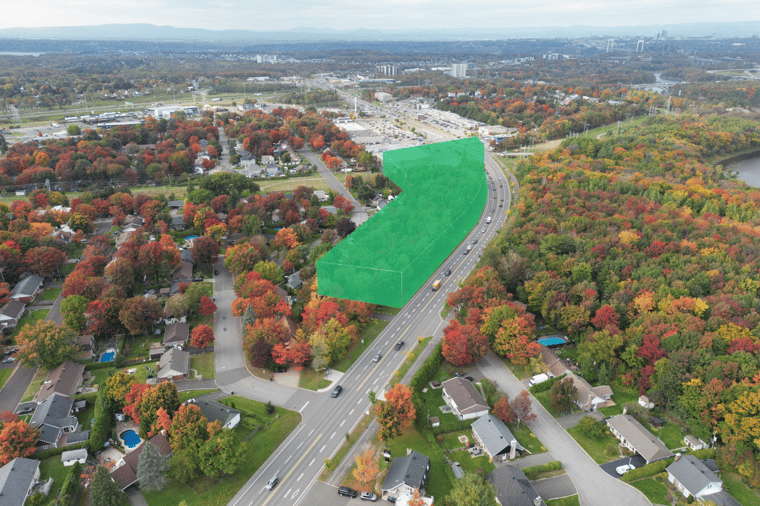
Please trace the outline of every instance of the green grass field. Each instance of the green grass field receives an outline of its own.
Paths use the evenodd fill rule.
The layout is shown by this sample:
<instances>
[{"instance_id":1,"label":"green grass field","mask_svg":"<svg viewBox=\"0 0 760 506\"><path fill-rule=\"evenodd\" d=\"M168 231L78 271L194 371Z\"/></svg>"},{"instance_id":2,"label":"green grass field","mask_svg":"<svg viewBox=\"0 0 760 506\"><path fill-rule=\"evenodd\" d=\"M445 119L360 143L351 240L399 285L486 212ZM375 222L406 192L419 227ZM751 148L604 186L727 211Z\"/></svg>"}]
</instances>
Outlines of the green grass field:
<instances>
[{"instance_id":1,"label":"green grass field","mask_svg":"<svg viewBox=\"0 0 760 506\"><path fill-rule=\"evenodd\" d=\"M728 472L724 472L721 476L724 483L724 488L743 506L760 506L760 496L741 481L741 480L737 474Z\"/></svg>"},{"instance_id":2,"label":"green grass field","mask_svg":"<svg viewBox=\"0 0 760 506\"><path fill-rule=\"evenodd\" d=\"M574 495L568 497L552 500L546 501L547 506L580 506L579 498L578 495Z\"/></svg>"},{"instance_id":3,"label":"green grass field","mask_svg":"<svg viewBox=\"0 0 760 506\"><path fill-rule=\"evenodd\" d=\"M388 324L389 322L382 320L371 320L365 327L359 335L356 343L351 346L343 359L333 366L334 369L345 373L350 367L356 361Z\"/></svg>"},{"instance_id":4,"label":"green grass field","mask_svg":"<svg viewBox=\"0 0 760 506\"><path fill-rule=\"evenodd\" d=\"M64 467L60 455L55 455L41 461L40 466L40 481L44 482L44 481L51 477L54 479L48 499L44 504L53 505L58 492L70 471L71 467Z\"/></svg>"},{"instance_id":5,"label":"green grass field","mask_svg":"<svg viewBox=\"0 0 760 506\"><path fill-rule=\"evenodd\" d=\"M56 300L60 293L61 293L62 289L61 287L57 288L49 288L44 291L40 298L40 300Z\"/></svg>"},{"instance_id":6,"label":"green grass field","mask_svg":"<svg viewBox=\"0 0 760 506\"><path fill-rule=\"evenodd\" d=\"M320 370L319 374L310 367L304 367L300 372L299 383L299 387L302 388L316 391L317 389L325 388L330 385L331 381L323 378L323 372Z\"/></svg>"},{"instance_id":7,"label":"green grass field","mask_svg":"<svg viewBox=\"0 0 760 506\"><path fill-rule=\"evenodd\" d=\"M580 432L578 426L567 430L567 431L594 460L600 464L614 460L620 456L617 448L617 441L608 433L601 438L595 439L589 438Z\"/></svg>"},{"instance_id":8,"label":"green grass field","mask_svg":"<svg viewBox=\"0 0 760 506\"><path fill-rule=\"evenodd\" d=\"M251 433L251 423L261 424L263 428L248 443L248 454L235 473L217 478L202 476L190 484L185 484L176 480L170 480L162 491L142 492L149 506L177 505L184 500L188 506L220 506L228 503L237 492L242 487L301 421L301 417L298 413L277 407L273 415L267 415L265 404L236 396L224 398L221 402L241 411L244 418L235 430L236 441L240 443Z\"/></svg>"},{"instance_id":9,"label":"green grass field","mask_svg":"<svg viewBox=\"0 0 760 506\"><path fill-rule=\"evenodd\" d=\"M8 368L6 369L0 369L0 389L1 389L13 373L14 369L16 368Z\"/></svg>"},{"instance_id":10,"label":"green grass field","mask_svg":"<svg viewBox=\"0 0 760 506\"><path fill-rule=\"evenodd\" d=\"M653 478L647 478L636 482L632 482L631 485L642 492L653 504L669 504L668 495L668 488L662 483Z\"/></svg>"},{"instance_id":11,"label":"green grass field","mask_svg":"<svg viewBox=\"0 0 760 506\"><path fill-rule=\"evenodd\" d=\"M211 379L215 378L215 362L214 353L206 353L199 355L191 356L191 368L196 369L203 379Z\"/></svg>"},{"instance_id":12,"label":"green grass field","mask_svg":"<svg viewBox=\"0 0 760 506\"><path fill-rule=\"evenodd\" d=\"M474 458L472 458L467 450L459 450L450 454L450 458L454 461L459 462L463 470L469 472L482 472L487 475L495 469L495 466L486 455Z\"/></svg>"}]
</instances>

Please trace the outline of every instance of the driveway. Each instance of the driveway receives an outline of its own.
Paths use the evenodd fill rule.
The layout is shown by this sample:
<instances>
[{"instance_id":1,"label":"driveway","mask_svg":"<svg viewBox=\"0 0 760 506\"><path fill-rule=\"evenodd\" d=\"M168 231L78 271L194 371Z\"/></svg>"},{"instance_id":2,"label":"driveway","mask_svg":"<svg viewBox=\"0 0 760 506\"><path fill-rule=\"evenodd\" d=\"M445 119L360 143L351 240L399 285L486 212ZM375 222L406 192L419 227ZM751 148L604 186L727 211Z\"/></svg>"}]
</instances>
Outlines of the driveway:
<instances>
[{"instance_id":1,"label":"driveway","mask_svg":"<svg viewBox=\"0 0 760 506\"><path fill-rule=\"evenodd\" d=\"M584 416L590 416L600 421L606 419L603 413L599 411L593 411L591 412L585 412L577 413L565 416L556 420L565 430L575 427Z\"/></svg>"},{"instance_id":2,"label":"driveway","mask_svg":"<svg viewBox=\"0 0 760 506\"><path fill-rule=\"evenodd\" d=\"M593 460L544 408L538 401L531 397L533 401L533 412L537 417L535 421L531 422L530 427L539 440L556 459L562 462L563 466L578 492L581 506L608 506L612 497L616 503L628 506L647 506L651 504L642 493L625 483L613 478L602 470ZM491 351L489 354L478 362L478 366L485 377L495 382L501 390L513 400L525 388L506 366Z\"/></svg>"},{"instance_id":3,"label":"driveway","mask_svg":"<svg viewBox=\"0 0 760 506\"><path fill-rule=\"evenodd\" d=\"M636 455L632 457L626 457L610 462L600 465L601 469L614 478L619 479L620 476L617 474L616 469L619 466L626 464L631 464L637 469L645 465L646 463L645 459L639 455Z\"/></svg>"},{"instance_id":4,"label":"driveway","mask_svg":"<svg viewBox=\"0 0 760 506\"><path fill-rule=\"evenodd\" d=\"M575 495L577 491L572 481L567 474L531 482L538 493L545 501Z\"/></svg>"}]
</instances>

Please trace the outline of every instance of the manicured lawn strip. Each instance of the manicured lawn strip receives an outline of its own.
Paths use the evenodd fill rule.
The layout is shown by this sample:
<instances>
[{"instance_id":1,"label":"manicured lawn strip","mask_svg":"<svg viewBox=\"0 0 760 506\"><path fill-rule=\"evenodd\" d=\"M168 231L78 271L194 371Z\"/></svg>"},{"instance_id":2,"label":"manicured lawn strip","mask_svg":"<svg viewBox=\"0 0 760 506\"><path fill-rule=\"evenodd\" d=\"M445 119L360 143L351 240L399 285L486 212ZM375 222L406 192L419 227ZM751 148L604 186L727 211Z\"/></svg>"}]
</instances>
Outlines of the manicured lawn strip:
<instances>
[{"instance_id":1,"label":"manicured lawn strip","mask_svg":"<svg viewBox=\"0 0 760 506\"><path fill-rule=\"evenodd\" d=\"M428 496L432 496L436 498L442 498L448 496L453 485L445 471L448 464L440 451L435 451L432 445L413 426L405 430L403 434L384 445L391 450L392 457L401 457L407 455L407 447L431 458L429 480L426 488ZM382 444L376 436L374 442L379 445Z\"/></svg>"},{"instance_id":2,"label":"manicured lawn strip","mask_svg":"<svg viewBox=\"0 0 760 506\"><path fill-rule=\"evenodd\" d=\"M520 423L520 430L516 429L516 424L510 423L509 422L508 427L517 440L519 444L528 450L532 454L537 454L546 452L546 449L532 432L530 428L524 423Z\"/></svg>"},{"instance_id":3,"label":"manicured lawn strip","mask_svg":"<svg viewBox=\"0 0 760 506\"><path fill-rule=\"evenodd\" d=\"M726 490L743 506L760 506L760 496L742 482L737 474L730 472L723 472L721 475Z\"/></svg>"},{"instance_id":4,"label":"manicured lawn strip","mask_svg":"<svg viewBox=\"0 0 760 506\"><path fill-rule=\"evenodd\" d=\"M22 318L18 322L14 330L9 337L13 340L14 345L15 343L15 339L19 332L24 329L27 325L33 325L40 320L44 320L49 312L49 310L38 310L26 312Z\"/></svg>"},{"instance_id":5,"label":"manicured lawn strip","mask_svg":"<svg viewBox=\"0 0 760 506\"><path fill-rule=\"evenodd\" d=\"M158 368L158 361L151 362L147 362L129 366L124 368L119 371L127 374L129 369L135 369L133 376L137 383L145 383L147 379L148 375L154 375ZM152 372L148 371L147 367L152 368Z\"/></svg>"},{"instance_id":6,"label":"manicured lawn strip","mask_svg":"<svg viewBox=\"0 0 760 506\"><path fill-rule=\"evenodd\" d=\"M432 338L432 335L427 337L418 339L416 347L407 353L406 359L401 366L395 373L394 377L390 380L389 386L391 387L400 381L408 371L416 359Z\"/></svg>"},{"instance_id":7,"label":"manicured lawn strip","mask_svg":"<svg viewBox=\"0 0 760 506\"><path fill-rule=\"evenodd\" d=\"M50 477L52 477L54 481L48 496L49 500L44 503L46 504L53 504L57 495L58 491L63 484L70 471L70 467L64 467L61 459L61 455L55 455L41 461L40 466L40 481L44 482Z\"/></svg>"},{"instance_id":8,"label":"manicured lawn strip","mask_svg":"<svg viewBox=\"0 0 760 506\"><path fill-rule=\"evenodd\" d=\"M315 391L319 389L328 387L332 382L323 378L323 372L318 373L310 367L305 367L300 371L299 383L299 387ZM319 381L317 384L317 379L319 376Z\"/></svg>"},{"instance_id":9,"label":"manicured lawn strip","mask_svg":"<svg viewBox=\"0 0 760 506\"><path fill-rule=\"evenodd\" d=\"M359 335L357 340L347 352L343 359L333 366L334 369L345 373L350 367L364 352L388 324L389 322L381 320L371 320L365 327Z\"/></svg>"},{"instance_id":10,"label":"manicured lawn strip","mask_svg":"<svg viewBox=\"0 0 760 506\"><path fill-rule=\"evenodd\" d=\"M563 467L560 461L553 461L546 464L523 468L523 472L529 480L534 481L548 474L559 475L564 473Z\"/></svg>"},{"instance_id":11,"label":"manicured lawn strip","mask_svg":"<svg viewBox=\"0 0 760 506\"><path fill-rule=\"evenodd\" d=\"M490 461L488 457L484 455L476 458L472 458L467 450L460 450L451 453L450 458L454 461L459 462L463 470L469 472L475 472L479 469L483 471L486 476L495 469L495 465Z\"/></svg>"},{"instance_id":12,"label":"manicured lawn strip","mask_svg":"<svg viewBox=\"0 0 760 506\"><path fill-rule=\"evenodd\" d=\"M62 286L58 288L52 288L46 289L43 293L40 298L40 300L54 300L58 297L62 290Z\"/></svg>"},{"instance_id":13,"label":"manicured lawn strip","mask_svg":"<svg viewBox=\"0 0 760 506\"><path fill-rule=\"evenodd\" d=\"M551 400L550 402L551 395L549 390L541 392L536 393L532 394L550 414L555 418L556 418L580 411L576 404L573 403L573 408L570 413L558 413L551 405Z\"/></svg>"},{"instance_id":14,"label":"manicured lawn strip","mask_svg":"<svg viewBox=\"0 0 760 506\"><path fill-rule=\"evenodd\" d=\"M243 418L252 417L263 423L263 427L249 442L249 455L240 465L235 473L218 478L210 478L203 476L193 482L191 487L175 480L170 480L162 491L142 492L149 506L161 506L169 504L178 504L184 500L188 506L220 506L228 503L231 499L301 421L301 417L298 413L277 407L274 415L266 415L266 404L235 396L222 399L223 404L230 405L234 403L235 407L243 413ZM235 430L236 441L242 442L251 432L248 424L242 422Z\"/></svg>"},{"instance_id":15,"label":"manicured lawn strip","mask_svg":"<svg viewBox=\"0 0 760 506\"><path fill-rule=\"evenodd\" d=\"M48 371L43 370L42 368L38 368L30 384L24 394L20 402L20 403L31 401L36 393L39 391L43 384L47 375Z\"/></svg>"},{"instance_id":16,"label":"manicured lawn strip","mask_svg":"<svg viewBox=\"0 0 760 506\"><path fill-rule=\"evenodd\" d=\"M152 336L140 335L138 336L128 336L125 345L125 349L121 351L125 356L126 360L137 358L149 359L149 351L152 344L162 342L163 336Z\"/></svg>"},{"instance_id":17,"label":"manicured lawn strip","mask_svg":"<svg viewBox=\"0 0 760 506\"><path fill-rule=\"evenodd\" d=\"M60 269L59 268L60 273L66 276L72 273L76 266L76 264L74 263L67 263L63 265L62 265Z\"/></svg>"},{"instance_id":18,"label":"manicured lawn strip","mask_svg":"<svg viewBox=\"0 0 760 506\"><path fill-rule=\"evenodd\" d=\"M499 357L504 363L513 373L517 378L521 380L526 379L532 377L534 373L525 367L518 365L514 364L508 359L504 357Z\"/></svg>"},{"instance_id":19,"label":"manicured lawn strip","mask_svg":"<svg viewBox=\"0 0 760 506\"><path fill-rule=\"evenodd\" d=\"M684 440L683 440L685 433L683 433L678 425L670 421L668 421L662 429L656 429L651 427L647 427L652 433L659 437L666 446L670 449L676 449L684 446Z\"/></svg>"},{"instance_id":20,"label":"manicured lawn strip","mask_svg":"<svg viewBox=\"0 0 760 506\"><path fill-rule=\"evenodd\" d=\"M632 486L639 490L654 504L669 504L668 495L668 488L662 483L652 478L648 478L631 483Z\"/></svg>"},{"instance_id":21,"label":"manicured lawn strip","mask_svg":"<svg viewBox=\"0 0 760 506\"><path fill-rule=\"evenodd\" d=\"M630 403L637 404L639 396L638 391L631 387L626 387L617 383L611 386L613 393L612 399L616 404L621 406L625 404Z\"/></svg>"},{"instance_id":22,"label":"manicured lawn strip","mask_svg":"<svg viewBox=\"0 0 760 506\"><path fill-rule=\"evenodd\" d=\"M609 434L605 434L604 437L597 439L591 439L582 434L578 427L566 430L594 460L600 464L608 462L618 457L617 441Z\"/></svg>"},{"instance_id":23,"label":"manicured lawn strip","mask_svg":"<svg viewBox=\"0 0 760 506\"><path fill-rule=\"evenodd\" d=\"M215 379L215 356L213 352L211 353L207 353L191 356L191 368L196 369L198 373L205 379Z\"/></svg>"},{"instance_id":24,"label":"manicured lawn strip","mask_svg":"<svg viewBox=\"0 0 760 506\"><path fill-rule=\"evenodd\" d=\"M192 398L195 398L205 394L211 393L217 391L217 389L206 389L204 390L193 390L178 392L179 397L181 402L185 403L184 402Z\"/></svg>"},{"instance_id":25,"label":"manicured lawn strip","mask_svg":"<svg viewBox=\"0 0 760 506\"><path fill-rule=\"evenodd\" d=\"M458 439L461 435L467 436L468 441L473 441L472 433L470 429L455 431L439 435L436 438L439 447L444 450L452 450L461 448L467 446Z\"/></svg>"},{"instance_id":26,"label":"manicured lawn strip","mask_svg":"<svg viewBox=\"0 0 760 506\"><path fill-rule=\"evenodd\" d=\"M326 466L325 467L319 477L319 481L325 482L332 474L333 470L337 467L353 446L357 440L366 429L373 419L374 421L374 415L372 410L370 410L370 414L365 414L350 434L348 440L345 439L333 458L329 459L333 463L332 467ZM377 435L375 435L375 439L377 439Z\"/></svg>"},{"instance_id":27,"label":"manicured lawn strip","mask_svg":"<svg viewBox=\"0 0 760 506\"><path fill-rule=\"evenodd\" d=\"M14 369L16 368L9 368L7 369L0 369L0 389L1 389L13 373Z\"/></svg>"},{"instance_id":28,"label":"manicured lawn strip","mask_svg":"<svg viewBox=\"0 0 760 506\"><path fill-rule=\"evenodd\" d=\"M580 506L579 498L577 494L569 497L552 500L547 500L546 502L547 506Z\"/></svg>"},{"instance_id":29,"label":"manicured lawn strip","mask_svg":"<svg viewBox=\"0 0 760 506\"><path fill-rule=\"evenodd\" d=\"M95 405L88 402L87 408L82 412L76 415L77 418L81 425L80 431L82 431L91 429L92 423L95 413Z\"/></svg>"}]
</instances>

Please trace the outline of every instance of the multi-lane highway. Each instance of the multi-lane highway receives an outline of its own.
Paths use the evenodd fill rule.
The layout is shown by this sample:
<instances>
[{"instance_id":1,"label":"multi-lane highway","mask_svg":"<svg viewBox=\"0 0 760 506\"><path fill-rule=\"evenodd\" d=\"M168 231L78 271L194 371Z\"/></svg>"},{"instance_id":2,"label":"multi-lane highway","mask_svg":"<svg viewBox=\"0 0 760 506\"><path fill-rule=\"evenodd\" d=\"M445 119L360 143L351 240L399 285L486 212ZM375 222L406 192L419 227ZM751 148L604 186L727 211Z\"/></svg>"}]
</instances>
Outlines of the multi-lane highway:
<instances>
[{"instance_id":1,"label":"multi-lane highway","mask_svg":"<svg viewBox=\"0 0 760 506\"><path fill-rule=\"evenodd\" d=\"M268 401L300 412L304 420L230 502L229 506L299 505L308 495L308 491L323 469L324 460L331 457L370 406L368 394L371 390L381 394L419 337L441 333L444 323L440 316L448 293L457 289L457 281L464 278L475 267L482 250L503 224L506 210L509 205L509 183L494 161L487 157L486 166L491 177L488 201L479 224L442 265L338 382L344 390L337 398L331 398L330 391L310 392L260 380L249 375L244 366L241 350L242 343L238 319L232 317L229 308L234 296L231 276L222 268L216 280L216 295L218 299L217 327L220 331L215 345L217 365L217 382L223 390L262 401ZM271 491L265 489L266 482L276 475L280 483ZM441 289L433 292L430 285L435 278L443 280ZM336 491L334 504L345 504L347 499L339 497ZM474 239L478 240L468 255L463 253ZM394 346L401 339L406 344L397 352ZM371 361L378 352L383 356L379 362ZM492 217L491 224L485 223L488 216ZM505 207L497 207L503 198ZM450 268L451 275L443 275Z\"/></svg>"}]
</instances>

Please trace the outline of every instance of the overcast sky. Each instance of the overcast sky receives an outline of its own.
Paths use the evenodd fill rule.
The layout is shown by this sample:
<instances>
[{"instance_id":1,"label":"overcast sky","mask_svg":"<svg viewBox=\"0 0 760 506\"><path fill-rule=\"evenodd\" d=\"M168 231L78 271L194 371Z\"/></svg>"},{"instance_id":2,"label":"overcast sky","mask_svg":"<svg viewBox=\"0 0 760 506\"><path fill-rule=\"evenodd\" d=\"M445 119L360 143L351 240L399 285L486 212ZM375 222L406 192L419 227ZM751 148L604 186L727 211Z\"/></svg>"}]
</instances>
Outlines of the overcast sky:
<instances>
[{"instance_id":1,"label":"overcast sky","mask_svg":"<svg viewBox=\"0 0 760 506\"><path fill-rule=\"evenodd\" d=\"M680 23L750 21L760 20L760 0L754 0L544 0L523 1L509 0L289 0L263 1L236 0L29 0L6 0L0 20L0 28L93 25L117 23L145 23L186 28L276 30L304 27L343 29L369 28L392 29L479 27L494 28L588 25L603 26L659 25Z\"/></svg>"}]
</instances>

